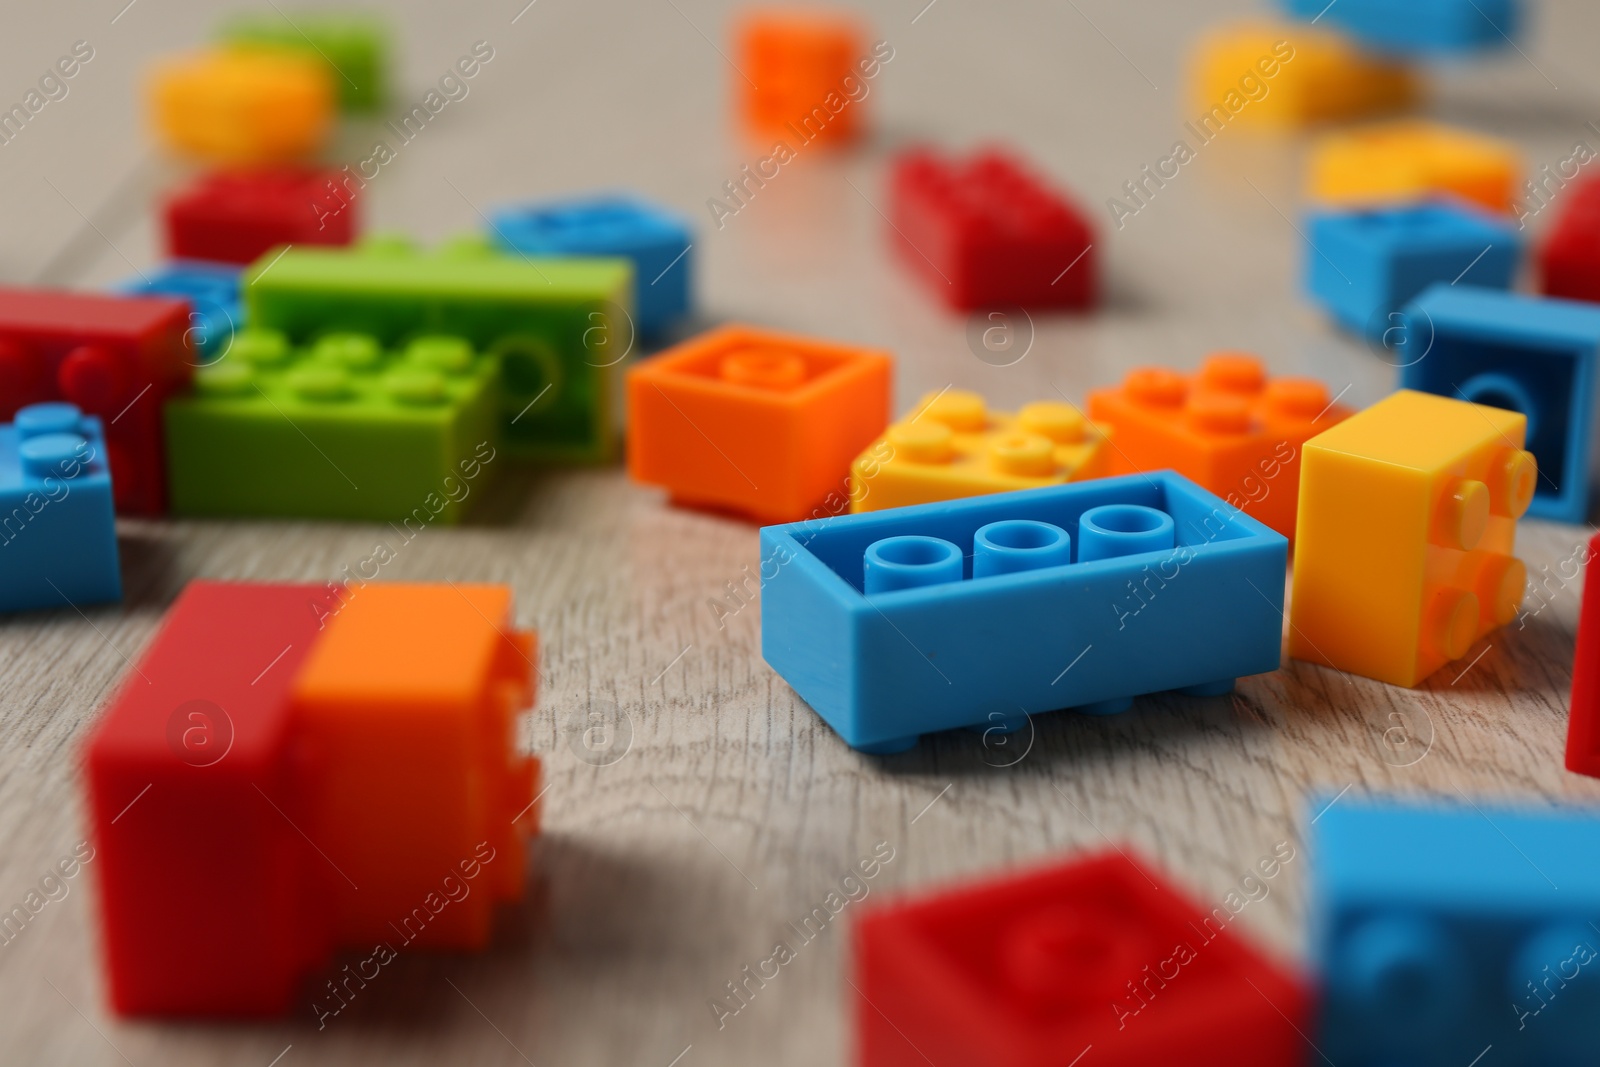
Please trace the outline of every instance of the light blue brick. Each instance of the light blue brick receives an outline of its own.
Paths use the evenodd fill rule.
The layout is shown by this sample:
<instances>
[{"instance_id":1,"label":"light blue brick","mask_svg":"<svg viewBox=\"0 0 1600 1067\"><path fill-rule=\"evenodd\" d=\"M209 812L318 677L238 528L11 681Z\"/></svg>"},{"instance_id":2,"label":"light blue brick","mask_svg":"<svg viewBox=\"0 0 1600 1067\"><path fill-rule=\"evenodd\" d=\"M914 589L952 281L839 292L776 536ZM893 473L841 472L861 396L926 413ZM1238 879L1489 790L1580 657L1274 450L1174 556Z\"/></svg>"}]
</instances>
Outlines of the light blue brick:
<instances>
[{"instance_id":1,"label":"light blue brick","mask_svg":"<svg viewBox=\"0 0 1600 1067\"><path fill-rule=\"evenodd\" d=\"M1347 33L1369 49L1399 55L1445 56L1499 49L1510 49L1523 26L1523 0L1332 0L1280 0L1287 14Z\"/></svg>"},{"instance_id":2,"label":"light blue brick","mask_svg":"<svg viewBox=\"0 0 1600 1067\"><path fill-rule=\"evenodd\" d=\"M1101 714L1124 710L1135 696L1173 689L1213 695L1230 690L1235 678L1279 667L1287 540L1179 475L1165 471L767 527L761 531L762 649L766 660L853 748L882 752L905 749L922 734L958 727L1018 729L1030 714L1068 708ZM962 556L958 580L909 586L904 573L882 584L899 588L867 595L867 549L898 537L940 538ZM972 578L975 537L990 523L1018 520L1048 524L1071 540L1073 563L1059 564L1059 537L1017 541L1040 546L1037 570L1011 557L998 573ZM1170 547L1144 549L1133 524L1103 520L1101 526L1125 526L1130 554L1080 560L1086 511L1109 506L1154 530L1163 514L1171 520ZM1106 552L1107 537L1089 538Z\"/></svg>"},{"instance_id":3,"label":"light blue brick","mask_svg":"<svg viewBox=\"0 0 1600 1067\"><path fill-rule=\"evenodd\" d=\"M122 293L164 295L188 299L191 304L190 328L187 334L187 341L199 351L199 360L211 362L221 357L228 349L236 332L244 326L244 311L240 296L241 267L195 260L172 260L145 277L131 279L116 288Z\"/></svg>"}]
</instances>

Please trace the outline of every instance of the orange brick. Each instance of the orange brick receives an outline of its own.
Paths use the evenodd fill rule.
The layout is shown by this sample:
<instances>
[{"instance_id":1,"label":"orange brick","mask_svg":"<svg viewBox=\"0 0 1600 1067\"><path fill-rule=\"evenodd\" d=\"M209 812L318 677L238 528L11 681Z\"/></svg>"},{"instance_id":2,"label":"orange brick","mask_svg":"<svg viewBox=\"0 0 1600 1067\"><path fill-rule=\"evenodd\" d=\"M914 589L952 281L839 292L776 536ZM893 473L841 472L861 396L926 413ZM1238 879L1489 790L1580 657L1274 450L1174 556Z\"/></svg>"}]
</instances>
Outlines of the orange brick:
<instances>
[{"instance_id":1,"label":"orange brick","mask_svg":"<svg viewBox=\"0 0 1600 1067\"><path fill-rule=\"evenodd\" d=\"M1301 450L1306 440L1350 416L1353 410L1335 403L1323 383L1303 378L1269 378L1259 358L1243 353L1219 353L1208 357L1197 374L1188 377L1170 369L1149 367L1132 370L1120 386L1094 391L1088 397L1090 419L1113 430L1112 474L1174 469L1292 540L1294 536Z\"/></svg>"},{"instance_id":2,"label":"orange brick","mask_svg":"<svg viewBox=\"0 0 1600 1067\"><path fill-rule=\"evenodd\" d=\"M768 523L796 522L821 508L826 515L844 512L851 461L882 432L889 421L893 364L889 353L732 325L704 334L634 367L628 374L628 465L634 481L665 487L677 502L738 512Z\"/></svg>"},{"instance_id":3,"label":"orange brick","mask_svg":"<svg viewBox=\"0 0 1600 1067\"><path fill-rule=\"evenodd\" d=\"M803 10L759 9L744 16L736 28L736 62L741 73L733 77L745 129L759 138L779 138L794 148L814 139L838 144L854 139L863 130L863 99L852 99L844 79L852 79L850 86L862 82L862 62L871 62L864 27L850 16Z\"/></svg>"},{"instance_id":4,"label":"orange brick","mask_svg":"<svg viewBox=\"0 0 1600 1067\"><path fill-rule=\"evenodd\" d=\"M532 802L538 764L515 749L515 716L532 703L536 635L511 628L509 587L483 585L370 584L350 587L303 666L292 690L292 715L303 740L307 780L308 837L331 863L328 884L336 940L359 945L405 937L424 947L479 948L488 942L493 903L521 896L527 835L538 823ZM446 899L444 877L460 871L463 861L482 864L465 895ZM398 774L396 768L427 768Z\"/></svg>"}]
</instances>

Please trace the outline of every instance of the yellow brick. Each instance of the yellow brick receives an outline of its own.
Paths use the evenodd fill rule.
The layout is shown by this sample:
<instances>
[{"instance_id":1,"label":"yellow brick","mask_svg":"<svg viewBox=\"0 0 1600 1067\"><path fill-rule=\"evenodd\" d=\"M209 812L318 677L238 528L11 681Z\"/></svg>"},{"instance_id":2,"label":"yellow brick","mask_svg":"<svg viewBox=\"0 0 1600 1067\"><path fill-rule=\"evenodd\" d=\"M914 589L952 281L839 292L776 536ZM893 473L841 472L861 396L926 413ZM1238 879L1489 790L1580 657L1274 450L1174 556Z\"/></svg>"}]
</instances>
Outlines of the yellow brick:
<instances>
[{"instance_id":1,"label":"yellow brick","mask_svg":"<svg viewBox=\"0 0 1600 1067\"><path fill-rule=\"evenodd\" d=\"M1219 28L1202 36L1190 63L1189 121L1209 139L1223 126L1239 121L1252 126L1292 129L1323 122L1352 120L1392 112L1412 106L1418 97L1418 81L1406 67L1369 56L1336 32L1304 25L1252 22Z\"/></svg>"},{"instance_id":2,"label":"yellow brick","mask_svg":"<svg viewBox=\"0 0 1600 1067\"><path fill-rule=\"evenodd\" d=\"M1307 442L1303 453L1291 603L1290 656L1398 685L1412 687L1447 663L1464 655L1476 640L1514 618L1523 596L1525 565L1513 555L1516 520L1530 503L1537 475L1533 454L1524 450L1526 419L1522 414L1429 394L1402 390Z\"/></svg>"},{"instance_id":3,"label":"yellow brick","mask_svg":"<svg viewBox=\"0 0 1600 1067\"><path fill-rule=\"evenodd\" d=\"M1442 193L1457 195L1497 211L1509 211L1523 163L1516 148L1502 141L1450 127L1422 122L1396 122L1325 135L1313 146L1308 172L1308 195L1324 203L1365 204L1411 200Z\"/></svg>"},{"instance_id":4,"label":"yellow brick","mask_svg":"<svg viewBox=\"0 0 1600 1067\"><path fill-rule=\"evenodd\" d=\"M1024 406L1016 415L988 410L982 396L969 392L949 390L924 397L909 416L895 423L852 463L850 491L853 511L868 511L998 492L1043 487L1109 474L1108 431L1088 421L1076 407L1060 401L1041 401Z\"/></svg>"},{"instance_id":5,"label":"yellow brick","mask_svg":"<svg viewBox=\"0 0 1600 1067\"><path fill-rule=\"evenodd\" d=\"M334 116L335 92L324 64L293 52L221 49L166 59L154 69L150 79L149 99L153 126L166 145L177 153L216 163L243 164L291 161L313 154L326 140Z\"/></svg>"}]
</instances>

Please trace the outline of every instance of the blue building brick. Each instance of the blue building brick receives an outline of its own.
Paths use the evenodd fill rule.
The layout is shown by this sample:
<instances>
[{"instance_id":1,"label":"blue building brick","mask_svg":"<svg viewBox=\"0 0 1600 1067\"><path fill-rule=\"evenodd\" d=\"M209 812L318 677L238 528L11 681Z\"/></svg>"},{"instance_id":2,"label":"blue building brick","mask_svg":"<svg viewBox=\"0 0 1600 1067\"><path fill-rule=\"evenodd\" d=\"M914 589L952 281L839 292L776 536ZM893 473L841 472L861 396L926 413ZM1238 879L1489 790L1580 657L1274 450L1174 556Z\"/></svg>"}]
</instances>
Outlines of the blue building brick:
<instances>
[{"instance_id":1,"label":"blue building brick","mask_svg":"<svg viewBox=\"0 0 1600 1067\"><path fill-rule=\"evenodd\" d=\"M768 663L853 747L872 753L912 747L921 734L958 727L1019 728L1032 713L1069 708L1099 715L1123 711L1137 695L1177 689L1199 695L1229 692L1236 677L1271 671L1280 665L1286 539L1174 472L1164 471L773 526L761 530L762 652Z\"/></svg>"},{"instance_id":2,"label":"blue building brick","mask_svg":"<svg viewBox=\"0 0 1600 1067\"><path fill-rule=\"evenodd\" d=\"M232 265L193 260L173 260L147 277L131 279L116 288L122 293L165 295L188 299L191 304L190 328L186 335L187 342L199 352L197 362L213 362L227 351L236 332L244 326L244 310L240 295L240 276L243 268Z\"/></svg>"},{"instance_id":3,"label":"blue building brick","mask_svg":"<svg viewBox=\"0 0 1600 1067\"><path fill-rule=\"evenodd\" d=\"M1292 17L1317 21L1319 25L1344 31L1369 49L1399 55L1443 56L1509 48L1521 29L1523 19L1522 0L1335 0L1281 0L1283 9Z\"/></svg>"},{"instance_id":4,"label":"blue building brick","mask_svg":"<svg viewBox=\"0 0 1600 1067\"><path fill-rule=\"evenodd\" d=\"M0 612L65 607L120 600L121 594L111 483L101 422L66 403L43 403L20 408L11 424L0 425Z\"/></svg>"},{"instance_id":5,"label":"blue building brick","mask_svg":"<svg viewBox=\"0 0 1600 1067\"><path fill-rule=\"evenodd\" d=\"M505 249L527 255L621 256L633 260L635 277L634 312L638 335L645 339L656 338L690 310L693 272L692 235L687 221L675 213L639 198L620 194L605 194L596 196L507 206L494 211L490 223L494 239Z\"/></svg>"},{"instance_id":6,"label":"blue building brick","mask_svg":"<svg viewBox=\"0 0 1600 1067\"><path fill-rule=\"evenodd\" d=\"M1345 328L1378 340L1402 325L1399 313L1407 303L1436 283L1457 283L1487 288L1509 289L1521 262L1524 245L1510 221L1455 201L1435 201L1376 209L1321 212L1309 217L1304 255L1303 281L1306 294Z\"/></svg>"},{"instance_id":7,"label":"blue building brick","mask_svg":"<svg viewBox=\"0 0 1600 1067\"><path fill-rule=\"evenodd\" d=\"M1464 1067L1480 1060L1502 1067L1555 1067L1596 1062L1600 1007L1600 818L1593 812L1525 811L1344 799L1322 809L1313 826L1312 947L1324 989L1317 1044L1322 1061L1348 1067L1401 1063L1414 1067Z\"/></svg>"},{"instance_id":8,"label":"blue building brick","mask_svg":"<svg viewBox=\"0 0 1600 1067\"><path fill-rule=\"evenodd\" d=\"M1430 289L1403 313L1411 336L1406 343L1421 355L1400 371L1402 387L1519 411L1528 417L1527 445L1538 462L1539 476L1528 515L1576 524L1586 521L1595 466L1593 455L1597 356L1600 351L1600 305L1464 287L1440 285Z\"/></svg>"}]
</instances>

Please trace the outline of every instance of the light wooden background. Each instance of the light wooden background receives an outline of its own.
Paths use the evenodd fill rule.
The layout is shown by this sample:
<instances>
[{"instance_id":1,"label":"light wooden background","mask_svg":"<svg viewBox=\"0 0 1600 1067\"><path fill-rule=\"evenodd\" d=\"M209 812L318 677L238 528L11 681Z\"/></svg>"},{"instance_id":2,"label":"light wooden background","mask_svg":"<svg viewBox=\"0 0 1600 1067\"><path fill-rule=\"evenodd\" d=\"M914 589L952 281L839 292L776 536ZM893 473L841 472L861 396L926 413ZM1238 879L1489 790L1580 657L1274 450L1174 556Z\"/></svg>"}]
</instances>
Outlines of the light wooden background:
<instances>
[{"instance_id":1,"label":"light wooden background","mask_svg":"<svg viewBox=\"0 0 1600 1067\"><path fill-rule=\"evenodd\" d=\"M478 957L403 956L321 1032L310 1008L271 1026L133 1024L108 1017L98 976L90 868L0 953L0 1064L519 1064L825 1064L847 1057L847 912L720 1030L706 1004L882 841L896 850L868 899L1122 842L1153 858L1214 904L1281 840L1302 845L1310 794L1383 790L1576 800L1600 798L1600 787L1560 769L1579 585L1551 579L1549 603L1412 692L1301 664L1246 681L1227 699L1148 699L1114 720L1041 716L1025 758L964 733L935 737L907 755L878 760L851 753L760 659L757 606L718 622L709 604L758 562L754 527L678 510L612 469L517 473L503 479L467 528L429 531L383 570L385 579L510 582L521 622L541 632L544 683L529 735L549 780L535 894L508 915L494 950ZM409 102L480 38L496 57L372 185L369 222L432 240L480 225L478 210L507 199L614 184L662 198L696 218L703 320L743 320L889 348L899 354L898 405L949 384L979 389L1005 407L1110 381L1140 361L1187 367L1221 346L1259 351L1277 372L1315 374L1362 405L1390 389L1392 372L1362 345L1336 336L1297 294L1297 177L1304 144L1225 134L1135 217L1099 240L1111 291L1103 312L1082 320L1040 319L1030 354L1006 369L974 358L962 319L940 312L889 259L880 208L888 154L916 138L966 146L987 138L1014 142L1098 213L1122 183L1169 151L1182 126L1182 57L1198 29L1248 7L1219 0L1072 0L1061 4L883 0L868 15L896 53L871 90L877 135L859 154L795 162L718 231L704 202L760 152L730 133L726 31L733 5L706 0L470 0L449 4L394 3L402 98ZM329 580L371 553L382 527L305 523L127 522L121 529L128 598L122 606L0 621L0 909L16 904L83 836L78 750L96 711L185 582L198 577ZM157 259L150 198L178 172L155 157L141 128L135 79L153 56L200 40L218 13L200 0L13 5L0 22L0 101L9 103L77 39L90 40L96 57L0 156L0 279L99 286ZM1600 76L1592 64L1600 13L1588 0L1548 0L1519 53L1435 73L1432 113L1520 141L1536 165L1565 159L1578 139L1600 148ZM1303 849L1239 923L1286 958L1300 957L1308 861ZM611 765L581 759L572 722L595 709L627 718L632 746ZM1587 529L1525 522L1520 545L1533 573L1571 557ZM336 159L366 156L372 132L347 129Z\"/></svg>"}]
</instances>

